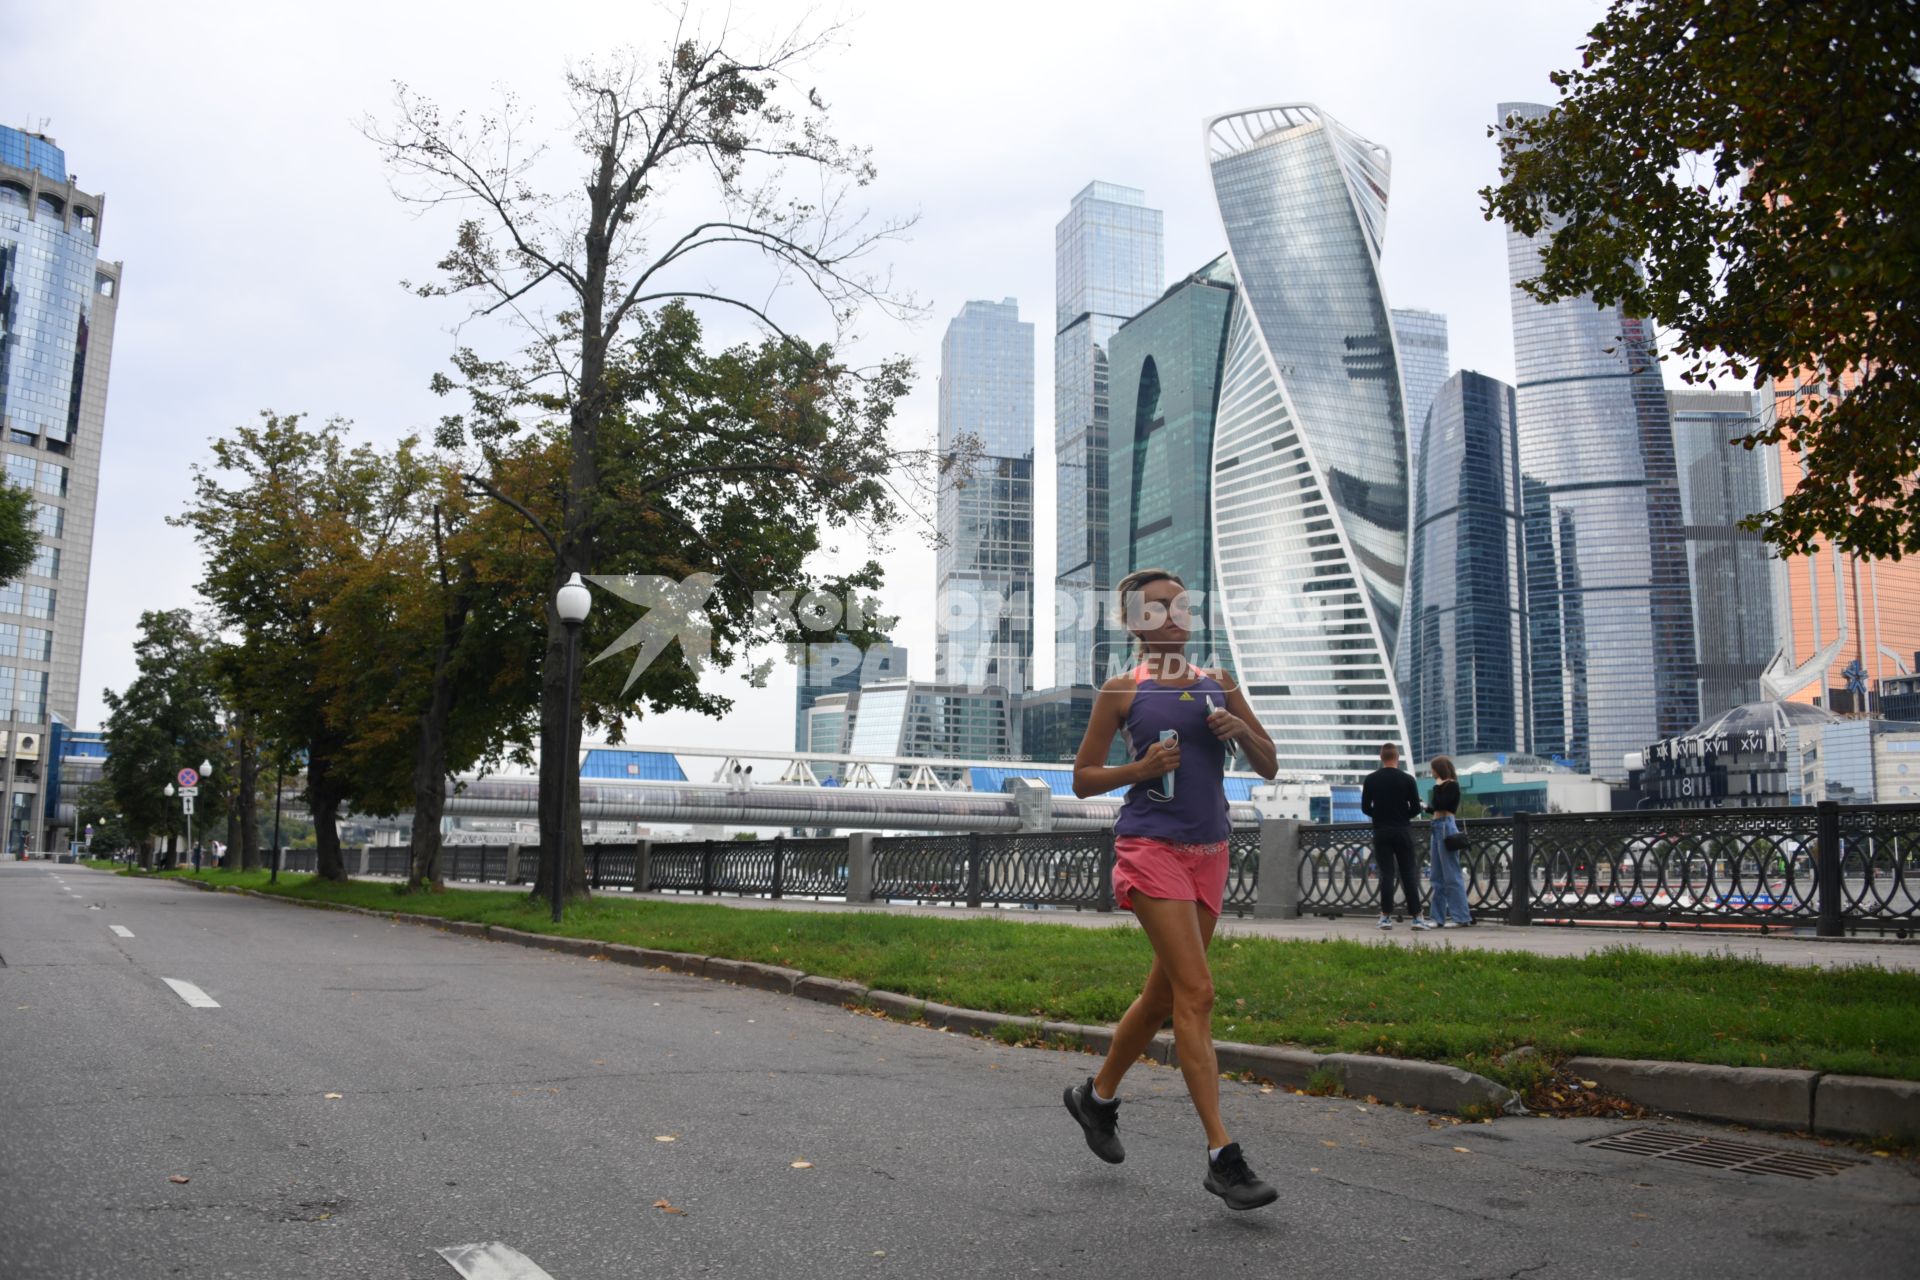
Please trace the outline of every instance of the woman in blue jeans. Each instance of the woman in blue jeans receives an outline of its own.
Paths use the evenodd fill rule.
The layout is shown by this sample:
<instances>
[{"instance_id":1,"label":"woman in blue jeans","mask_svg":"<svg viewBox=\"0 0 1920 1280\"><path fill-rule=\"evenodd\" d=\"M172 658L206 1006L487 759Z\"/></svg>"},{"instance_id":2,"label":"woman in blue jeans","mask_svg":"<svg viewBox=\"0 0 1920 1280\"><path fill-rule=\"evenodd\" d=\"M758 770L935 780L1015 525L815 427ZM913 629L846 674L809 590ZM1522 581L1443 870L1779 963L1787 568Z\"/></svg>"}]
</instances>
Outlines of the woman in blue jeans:
<instances>
[{"instance_id":1,"label":"woman in blue jeans","mask_svg":"<svg viewBox=\"0 0 1920 1280\"><path fill-rule=\"evenodd\" d=\"M1436 756L1429 765L1435 780L1427 807L1432 816L1430 831L1430 862L1432 886L1428 901L1431 918L1440 928L1454 928L1473 924L1464 877L1458 855L1445 846L1446 837L1460 831L1455 815L1460 805L1461 795L1455 768L1446 756Z\"/></svg>"}]
</instances>

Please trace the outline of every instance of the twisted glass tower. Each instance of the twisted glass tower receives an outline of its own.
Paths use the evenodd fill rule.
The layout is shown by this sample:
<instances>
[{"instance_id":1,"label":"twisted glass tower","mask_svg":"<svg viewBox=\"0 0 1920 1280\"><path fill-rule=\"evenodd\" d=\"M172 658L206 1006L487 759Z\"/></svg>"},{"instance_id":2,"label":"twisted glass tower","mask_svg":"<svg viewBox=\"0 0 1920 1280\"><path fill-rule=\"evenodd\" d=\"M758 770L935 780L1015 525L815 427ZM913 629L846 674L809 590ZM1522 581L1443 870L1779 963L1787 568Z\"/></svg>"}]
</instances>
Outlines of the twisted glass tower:
<instances>
[{"instance_id":1,"label":"twisted glass tower","mask_svg":"<svg viewBox=\"0 0 1920 1280\"><path fill-rule=\"evenodd\" d=\"M1381 742L1407 740L1390 661L1402 610L1408 542L1408 432L1394 330L1378 272L1388 193L1389 154L1309 104L1259 108L1216 117L1204 129L1213 189L1240 295L1229 324L1211 463L1215 589L1241 685L1277 744L1280 767L1348 780L1373 769Z\"/></svg>"}]
</instances>

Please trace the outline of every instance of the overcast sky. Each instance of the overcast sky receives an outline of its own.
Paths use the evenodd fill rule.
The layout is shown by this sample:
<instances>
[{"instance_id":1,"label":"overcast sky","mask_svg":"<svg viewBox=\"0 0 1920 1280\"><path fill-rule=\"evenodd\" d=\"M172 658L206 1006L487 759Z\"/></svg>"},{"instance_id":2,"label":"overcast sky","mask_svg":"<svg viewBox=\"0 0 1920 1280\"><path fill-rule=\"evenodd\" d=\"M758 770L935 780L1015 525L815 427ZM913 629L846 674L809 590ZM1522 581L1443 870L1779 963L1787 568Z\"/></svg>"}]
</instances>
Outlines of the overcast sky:
<instances>
[{"instance_id":1,"label":"overcast sky","mask_svg":"<svg viewBox=\"0 0 1920 1280\"><path fill-rule=\"evenodd\" d=\"M105 194L102 256L126 262L113 362L80 708L82 727L103 722L102 687L125 687L140 612L195 604L196 547L163 519L180 508L209 439L267 408L349 418L379 441L424 429L447 407L426 389L451 347L454 312L402 292L398 280L425 276L448 241L449 222L398 205L358 120L388 114L395 79L454 107L488 108L508 84L553 126L566 62L624 45L658 49L674 22L672 9L630 2L233 4L10 0L0 61L0 121L51 133L84 190ZM919 364L919 384L903 415L903 442L932 441L940 334L966 299L1015 297L1036 327L1040 618L1051 620L1053 229L1074 193L1094 178L1142 188L1165 216L1167 275L1176 279L1225 249L1207 194L1201 128L1207 116L1256 105L1310 101L1392 152L1392 191L1383 266L1391 305L1439 310L1450 318L1453 365L1511 379L1512 359L1503 235L1481 217L1476 190L1496 177L1496 149L1485 133L1501 100L1553 100L1549 72L1575 63L1581 36L1604 12L1601 0L1427 0L948 3L875 0L863 7L819 11L848 21L843 41L805 72L829 102L841 136L873 146L881 178L867 193L879 215L919 214L911 239L887 251L896 282L927 306L919 323L866 322L868 352L907 351ZM786 745L792 739L793 673L782 667L761 691L721 677L737 707L720 722L681 713L650 718L635 728L644 743ZM914 675L932 678L932 549L905 530L883 556ZM731 25L746 38L794 21L798 6L735 0ZM1051 621L1041 623L1039 674L1051 673Z\"/></svg>"}]
</instances>

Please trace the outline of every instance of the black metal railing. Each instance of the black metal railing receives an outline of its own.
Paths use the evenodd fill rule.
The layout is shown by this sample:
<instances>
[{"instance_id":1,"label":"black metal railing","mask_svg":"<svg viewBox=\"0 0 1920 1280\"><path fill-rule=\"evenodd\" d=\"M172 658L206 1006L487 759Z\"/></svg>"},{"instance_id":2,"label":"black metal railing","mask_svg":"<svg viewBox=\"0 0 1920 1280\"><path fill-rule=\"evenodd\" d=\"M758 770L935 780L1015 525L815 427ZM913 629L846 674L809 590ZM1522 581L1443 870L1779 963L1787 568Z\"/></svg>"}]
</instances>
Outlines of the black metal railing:
<instances>
[{"instance_id":1,"label":"black metal railing","mask_svg":"<svg viewBox=\"0 0 1920 1280\"><path fill-rule=\"evenodd\" d=\"M884 837L873 840L872 899L975 906L1044 906L1111 911L1112 836L1103 832L973 833L958 835Z\"/></svg>"},{"instance_id":2,"label":"black metal railing","mask_svg":"<svg viewBox=\"0 0 1920 1280\"><path fill-rule=\"evenodd\" d=\"M1462 824L1472 844L1461 860L1473 914L1518 923L1611 922L1705 925L1721 923L1770 928L1818 927L1832 934L1852 925L1920 925L1920 806L1822 806L1518 816L1510 819L1474 819ZM1332 824L1300 828L1300 908L1303 914L1371 914L1379 909L1379 881L1368 824ZM1425 823L1413 831L1425 878L1429 835ZM1829 868L1822 850L1833 850Z\"/></svg>"}]
</instances>

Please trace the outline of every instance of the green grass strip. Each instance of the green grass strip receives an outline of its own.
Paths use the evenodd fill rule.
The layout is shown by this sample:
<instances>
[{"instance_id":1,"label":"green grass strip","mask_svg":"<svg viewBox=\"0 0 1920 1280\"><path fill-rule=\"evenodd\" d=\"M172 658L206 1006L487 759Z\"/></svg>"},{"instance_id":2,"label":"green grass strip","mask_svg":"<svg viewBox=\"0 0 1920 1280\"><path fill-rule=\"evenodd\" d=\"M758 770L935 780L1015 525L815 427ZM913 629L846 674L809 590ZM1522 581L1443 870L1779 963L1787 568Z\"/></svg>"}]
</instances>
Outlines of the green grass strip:
<instances>
[{"instance_id":1,"label":"green grass strip","mask_svg":"<svg viewBox=\"0 0 1920 1280\"><path fill-rule=\"evenodd\" d=\"M1217 1039L1445 1061L1524 1087L1552 1061L1579 1054L1803 1069L1920 1080L1920 976L1867 964L1832 968L1774 964L1734 954L1658 954L1619 944L1583 957L1372 943L1221 937L1211 952L1217 993L1214 1028ZM1099 929L989 919L957 920L861 912L748 910L704 903L642 901L610 893L570 909L556 930L544 906L510 891L465 890L401 895L389 882L326 884L311 876L285 874L271 887L265 873L208 872L196 878L220 885L270 889L285 896L775 964L960 1006L1099 1025L1117 1021L1137 992L1152 958L1144 934L1128 925ZM1535 1046L1541 1060L1495 1061L1520 1044Z\"/></svg>"}]
</instances>

